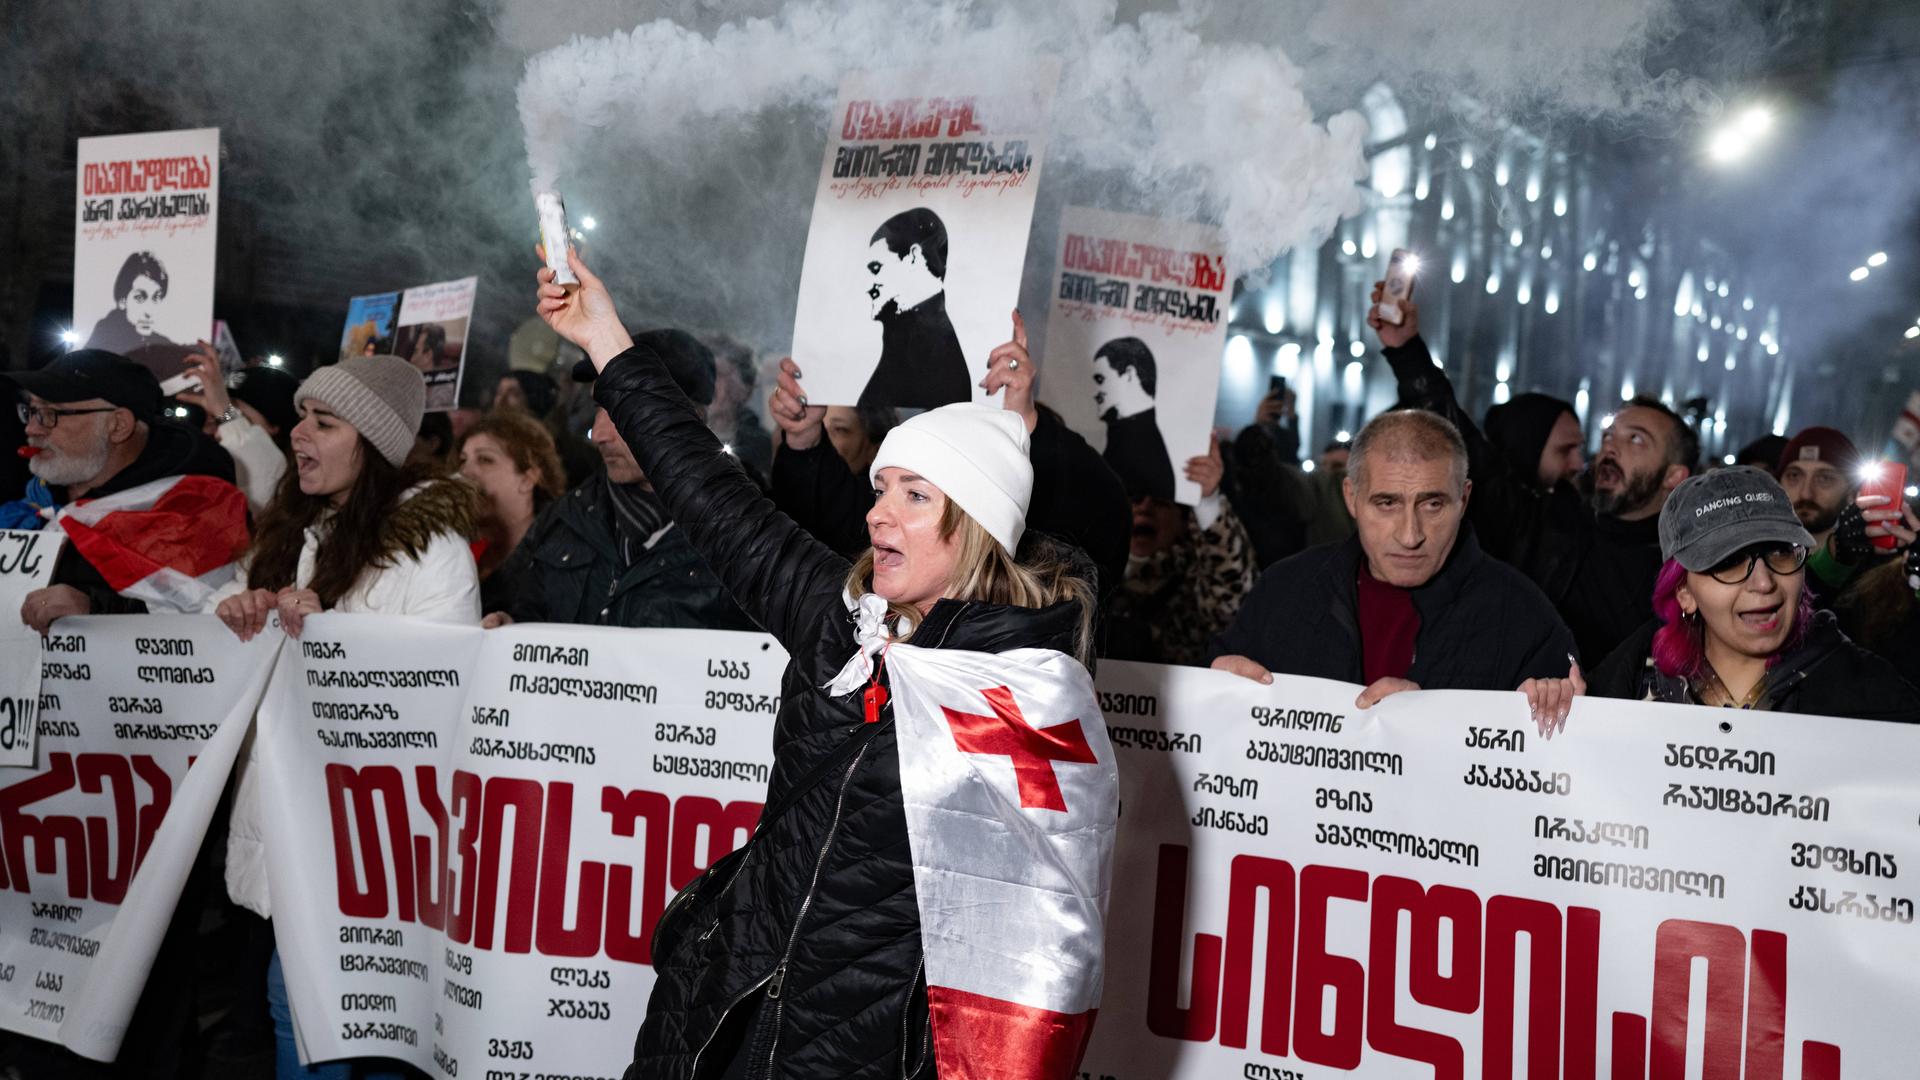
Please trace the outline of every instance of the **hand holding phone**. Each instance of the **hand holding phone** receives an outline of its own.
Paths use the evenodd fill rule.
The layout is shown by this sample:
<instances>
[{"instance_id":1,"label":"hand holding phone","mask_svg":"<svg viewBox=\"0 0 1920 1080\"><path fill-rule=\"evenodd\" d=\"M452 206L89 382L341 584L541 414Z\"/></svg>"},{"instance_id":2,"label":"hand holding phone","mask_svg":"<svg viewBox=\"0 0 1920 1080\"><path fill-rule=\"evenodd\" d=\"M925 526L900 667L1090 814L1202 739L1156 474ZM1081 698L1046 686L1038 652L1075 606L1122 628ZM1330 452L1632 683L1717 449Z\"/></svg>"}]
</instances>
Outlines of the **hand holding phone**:
<instances>
[{"instance_id":1,"label":"hand holding phone","mask_svg":"<svg viewBox=\"0 0 1920 1080\"><path fill-rule=\"evenodd\" d=\"M1901 514L1907 471L1904 463L1883 462L1867 467L1871 474L1864 478L1858 487L1858 498L1880 497L1887 500L1870 508L1863 508L1867 513L1890 512L1893 516L1887 520L1897 520ZM1868 537L1874 548L1883 551L1894 551L1900 546L1898 537L1889 532L1884 535L1876 535Z\"/></svg>"},{"instance_id":2,"label":"hand holding phone","mask_svg":"<svg viewBox=\"0 0 1920 1080\"><path fill-rule=\"evenodd\" d=\"M1419 257L1407 249L1395 249L1391 254L1380 301L1377 305L1378 314L1383 321L1399 327L1404 321L1404 314L1399 303L1411 298L1419 266Z\"/></svg>"}]
</instances>

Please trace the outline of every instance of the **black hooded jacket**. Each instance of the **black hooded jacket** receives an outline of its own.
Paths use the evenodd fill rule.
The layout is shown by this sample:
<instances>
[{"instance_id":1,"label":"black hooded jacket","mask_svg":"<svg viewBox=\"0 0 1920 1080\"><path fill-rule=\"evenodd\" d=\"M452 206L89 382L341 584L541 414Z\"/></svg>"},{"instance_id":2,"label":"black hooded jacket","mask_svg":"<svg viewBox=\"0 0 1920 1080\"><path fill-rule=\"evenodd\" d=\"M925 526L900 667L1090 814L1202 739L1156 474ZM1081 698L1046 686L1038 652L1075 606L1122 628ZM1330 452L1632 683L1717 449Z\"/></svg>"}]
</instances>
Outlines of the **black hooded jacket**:
<instances>
[{"instance_id":1,"label":"black hooded jacket","mask_svg":"<svg viewBox=\"0 0 1920 1080\"><path fill-rule=\"evenodd\" d=\"M859 694L831 698L822 690L857 648L843 588L851 565L779 511L729 462L656 358L639 345L606 366L594 390L677 523L747 613L777 638L791 655L774 732L774 765L759 826L747 846L720 860L678 897L658 922L652 959L658 978L627 1077L631 1080L684 1080L695 1075L759 1078L932 1078L920 929L891 713L865 724ZM1025 646L1071 651L1080 612L1070 603L1039 610L942 600L912 635L916 645L996 652Z\"/></svg>"},{"instance_id":2,"label":"black hooded jacket","mask_svg":"<svg viewBox=\"0 0 1920 1080\"><path fill-rule=\"evenodd\" d=\"M1842 633L1832 612L1817 612L1803 643L1780 658L1766 675L1760 705L1766 711L1912 723L1920 722L1920 692L1884 659L1857 646ZM1652 638L1661 625L1657 618L1643 625L1592 673L1588 693L1598 697L1698 705L1686 678L1662 674L1652 663Z\"/></svg>"},{"instance_id":3,"label":"black hooded jacket","mask_svg":"<svg viewBox=\"0 0 1920 1080\"><path fill-rule=\"evenodd\" d=\"M1470 529L1463 527L1445 565L1426 585L1410 591L1420 619L1413 664L1406 677L1424 689L1513 690L1528 678L1565 678L1573 639L1538 589L1510 567L1484 554ZM1357 577L1363 550L1357 536L1340 543L1314 547L1276 564L1263 573L1227 630L1216 639L1210 656L1245 655L1273 672L1363 683L1363 656L1357 597Z\"/></svg>"},{"instance_id":4,"label":"black hooded jacket","mask_svg":"<svg viewBox=\"0 0 1920 1080\"><path fill-rule=\"evenodd\" d=\"M1516 440L1504 453L1466 416L1444 371L1435 364L1423 340L1416 335L1404 346L1382 350L1399 382L1399 405L1432 410L1454 423L1467 443L1473 487L1467 515L1493 555L1515 566L1540 587L1571 629L1583 667L1593 668L1652 614L1652 592L1661 564L1656 517L1631 522L1597 513L1567 483L1543 493L1537 485L1537 461L1552 420L1540 433L1529 464L1515 472L1526 452L1519 440L1524 431L1537 428L1537 417L1510 425Z\"/></svg>"},{"instance_id":5,"label":"black hooded jacket","mask_svg":"<svg viewBox=\"0 0 1920 1080\"><path fill-rule=\"evenodd\" d=\"M122 492L166 477L205 474L233 484L236 478L232 458L218 442L196 430L167 420L148 421L148 440L139 457L99 486L87 491L84 498L97 498ZM146 613L145 603L120 596L70 544L62 552L50 583L73 586L88 596L93 614ZM62 507L69 501L65 488L55 488L52 493Z\"/></svg>"}]
</instances>

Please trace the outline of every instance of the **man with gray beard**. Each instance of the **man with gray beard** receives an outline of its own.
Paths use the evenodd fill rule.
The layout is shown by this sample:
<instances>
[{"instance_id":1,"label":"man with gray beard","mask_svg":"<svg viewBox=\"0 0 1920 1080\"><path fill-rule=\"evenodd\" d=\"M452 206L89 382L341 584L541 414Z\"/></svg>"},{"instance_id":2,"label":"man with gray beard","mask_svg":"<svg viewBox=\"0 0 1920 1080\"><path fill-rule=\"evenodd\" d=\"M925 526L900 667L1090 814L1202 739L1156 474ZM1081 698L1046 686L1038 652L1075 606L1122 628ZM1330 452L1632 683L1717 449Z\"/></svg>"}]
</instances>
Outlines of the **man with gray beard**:
<instances>
[{"instance_id":1,"label":"man with gray beard","mask_svg":"<svg viewBox=\"0 0 1920 1080\"><path fill-rule=\"evenodd\" d=\"M46 522L39 509L62 507L78 499L103 497L175 475L208 475L232 483L235 477L232 459L218 443L199 432L160 418L162 399L156 379L146 368L104 350L84 349L64 355L39 371L12 373L10 379L20 391L17 412L24 425L32 475L24 498L0 508L14 528L37 528ZM49 587L29 593L20 613L23 621L44 633L53 620L73 614L144 612L144 604L121 597L86 560L70 547L63 551Z\"/></svg>"},{"instance_id":2,"label":"man with gray beard","mask_svg":"<svg viewBox=\"0 0 1920 1080\"><path fill-rule=\"evenodd\" d=\"M1464 412L1444 371L1436 364L1418 332L1418 305L1402 300L1404 320L1399 326L1382 321L1376 309L1368 315L1398 380L1401 406L1429 409L1454 422L1468 445L1474 493L1468 516L1477 533L1499 538L1502 556L1542 588L1573 634L1582 666L1591 669L1652 616L1652 591L1661 566L1657 519L1668 495L1692 474L1699 455L1699 437L1683 419L1655 397L1635 396L1603 424L1601 444L1586 473L1592 493L1584 499L1565 483L1543 491L1534 476L1522 476Z\"/></svg>"}]
</instances>

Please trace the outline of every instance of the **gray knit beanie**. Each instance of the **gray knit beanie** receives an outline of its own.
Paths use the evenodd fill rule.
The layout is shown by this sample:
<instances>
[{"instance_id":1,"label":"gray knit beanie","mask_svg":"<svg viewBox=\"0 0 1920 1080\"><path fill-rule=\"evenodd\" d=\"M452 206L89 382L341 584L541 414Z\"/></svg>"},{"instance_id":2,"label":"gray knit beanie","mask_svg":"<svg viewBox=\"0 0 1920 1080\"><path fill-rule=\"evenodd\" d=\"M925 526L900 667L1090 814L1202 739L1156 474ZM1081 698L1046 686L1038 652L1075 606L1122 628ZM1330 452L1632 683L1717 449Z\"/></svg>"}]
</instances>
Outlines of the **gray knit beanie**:
<instances>
[{"instance_id":1,"label":"gray knit beanie","mask_svg":"<svg viewBox=\"0 0 1920 1080\"><path fill-rule=\"evenodd\" d=\"M351 356L314 372L298 389L293 400L296 411L308 397L323 403L370 442L390 464L402 466L413 446L424 413L425 383L423 374L408 361L392 355Z\"/></svg>"}]
</instances>

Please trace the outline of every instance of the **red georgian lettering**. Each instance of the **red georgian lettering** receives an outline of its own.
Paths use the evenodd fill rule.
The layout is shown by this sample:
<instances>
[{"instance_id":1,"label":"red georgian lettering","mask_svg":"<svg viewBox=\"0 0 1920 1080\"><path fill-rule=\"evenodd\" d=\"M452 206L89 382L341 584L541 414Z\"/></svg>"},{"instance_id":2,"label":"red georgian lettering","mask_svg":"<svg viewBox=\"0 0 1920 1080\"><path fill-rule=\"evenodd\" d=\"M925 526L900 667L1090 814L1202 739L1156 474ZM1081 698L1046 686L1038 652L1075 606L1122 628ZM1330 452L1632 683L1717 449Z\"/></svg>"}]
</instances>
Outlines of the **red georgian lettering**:
<instances>
[{"instance_id":1,"label":"red georgian lettering","mask_svg":"<svg viewBox=\"0 0 1920 1080\"><path fill-rule=\"evenodd\" d=\"M1313 866L1301 871L1295 1011L1293 1042L1296 1056L1307 1062L1343 1069L1356 1069L1361 1061L1364 1018L1365 969L1358 960L1325 952L1329 903L1336 898L1364 902L1368 896L1368 874L1355 869ZM1326 987L1334 990L1333 1030L1323 1031L1323 998Z\"/></svg>"},{"instance_id":2,"label":"red georgian lettering","mask_svg":"<svg viewBox=\"0 0 1920 1080\"><path fill-rule=\"evenodd\" d=\"M1523 933L1528 937L1530 945L1526 1076L1534 1080L1558 1080L1560 1055L1561 919L1558 908L1545 902L1498 895L1488 902L1486 911L1485 1010L1483 1018L1483 1079L1518 1077L1512 1059L1516 987L1517 938Z\"/></svg>"},{"instance_id":3,"label":"red georgian lettering","mask_svg":"<svg viewBox=\"0 0 1920 1080\"><path fill-rule=\"evenodd\" d=\"M625 791L609 785L602 791L602 811L611 817L611 831L614 836L631 837L638 835L638 823L644 818L646 825L642 858L615 862L609 872L605 943L606 954L610 959L651 965L651 936L665 906L668 863L670 803L664 794L648 791ZM644 869L640 887L641 925L637 934L632 931L635 863Z\"/></svg>"},{"instance_id":4,"label":"red georgian lettering","mask_svg":"<svg viewBox=\"0 0 1920 1080\"><path fill-rule=\"evenodd\" d=\"M482 815L482 784L479 776L464 770L455 770L452 784L452 810L461 822L454 842L459 859L457 872L450 869L446 896L452 907L448 923L448 935L455 943L466 944L471 941L475 917L477 874L479 866L477 845Z\"/></svg>"},{"instance_id":5,"label":"red georgian lettering","mask_svg":"<svg viewBox=\"0 0 1920 1080\"><path fill-rule=\"evenodd\" d=\"M1268 920L1263 982L1260 1051L1281 1057L1288 1053L1295 912L1295 873L1288 862L1244 854L1236 856L1231 865L1229 908L1220 1044L1241 1049L1247 1045L1257 898L1263 890L1268 895Z\"/></svg>"},{"instance_id":6,"label":"red georgian lettering","mask_svg":"<svg viewBox=\"0 0 1920 1080\"><path fill-rule=\"evenodd\" d=\"M1646 1080L1647 1036L1647 1021L1634 1013L1615 1012L1612 1021L1612 1055L1611 1080Z\"/></svg>"},{"instance_id":7,"label":"red georgian lettering","mask_svg":"<svg viewBox=\"0 0 1920 1080\"><path fill-rule=\"evenodd\" d=\"M570 957L592 956L599 952L607 867L602 862L590 861L582 862L573 929L566 929L566 897L569 872L573 784L557 781L548 786L544 841L542 845L539 890L539 913L536 939L538 951L544 955Z\"/></svg>"},{"instance_id":8,"label":"red georgian lettering","mask_svg":"<svg viewBox=\"0 0 1920 1080\"><path fill-rule=\"evenodd\" d=\"M126 758L116 754L86 753L79 756L76 769L80 790L89 794L102 794L110 784L114 811L114 822L98 816L86 817L87 851L93 898L116 905L123 900L135 868L137 826L132 770ZM109 833L119 838L115 844ZM109 855L115 856L109 866Z\"/></svg>"},{"instance_id":9,"label":"red georgian lettering","mask_svg":"<svg viewBox=\"0 0 1920 1080\"><path fill-rule=\"evenodd\" d=\"M1600 914L1596 909L1573 907L1567 911L1566 926L1564 1073L1565 1080L1596 1080L1598 1037L1598 1001Z\"/></svg>"},{"instance_id":10,"label":"red georgian lettering","mask_svg":"<svg viewBox=\"0 0 1920 1080\"><path fill-rule=\"evenodd\" d=\"M1464 1050L1456 1039L1399 1024L1396 1015L1398 936L1401 911L1410 914L1409 987L1412 997L1421 1004L1471 1014L1480 1005L1480 899L1468 890L1440 885L1429 890L1409 879L1388 876L1375 879L1372 895L1367 988L1367 1041L1374 1050L1433 1066L1436 1080L1461 1080L1464 1074ZM1453 924L1447 975L1440 974L1440 922Z\"/></svg>"},{"instance_id":11,"label":"red georgian lettering","mask_svg":"<svg viewBox=\"0 0 1920 1080\"><path fill-rule=\"evenodd\" d=\"M684 887L715 861L735 850L749 838L758 824L762 803L742 800L722 804L719 800L704 796L683 796L674 802L673 811L669 888L676 891ZM699 853L701 830L706 831L706 851L704 860Z\"/></svg>"},{"instance_id":12,"label":"red georgian lettering","mask_svg":"<svg viewBox=\"0 0 1920 1080\"><path fill-rule=\"evenodd\" d=\"M1186 846L1166 844L1159 848L1150 961L1147 1027L1157 1035L1191 1041L1207 1041L1213 1038L1217 1016L1221 966L1222 938L1198 932L1194 937L1190 1005L1184 1009L1179 1006L1180 961L1185 934L1187 875L1190 853Z\"/></svg>"},{"instance_id":13,"label":"red georgian lettering","mask_svg":"<svg viewBox=\"0 0 1920 1080\"><path fill-rule=\"evenodd\" d=\"M1787 943L1785 934L1757 929L1751 936L1745 1045L1744 1080L1779 1080L1783 1077L1786 1054L1785 1025L1787 982Z\"/></svg>"},{"instance_id":14,"label":"red georgian lettering","mask_svg":"<svg viewBox=\"0 0 1920 1080\"><path fill-rule=\"evenodd\" d=\"M76 817L61 815L42 817L25 813L24 807L62 793L76 786L73 756L63 751L47 754L47 770L0 790L0 843L4 846L7 884L22 894L31 890L25 843L32 840L34 857L31 872L52 876L60 871L55 849L57 844L65 847L68 896L73 899L88 899L86 841L83 825Z\"/></svg>"},{"instance_id":15,"label":"red georgian lettering","mask_svg":"<svg viewBox=\"0 0 1920 1080\"><path fill-rule=\"evenodd\" d=\"M436 766L420 765L415 767L416 789L419 803L430 824L430 834L412 837L413 860L419 919L423 925L438 930L445 929L448 912L448 844L449 822L446 807L438 790Z\"/></svg>"},{"instance_id":16,"label":"red georgian lettering","mask_svg":"<svg viewBox=\"0 0 1920 1080\"><path fill-rule=\"evenodd\" d=\"M1743 935L1731 926L1676 919L1663 922L1657 932L1650 1028L1649 1080L1685 1080L1692 961L1698 957L1707 961L1705 1018L1703 1028L1704 1057L1701 1080L1739 1080L1741 1069L1741 1033L1745 991L1746 942Z\"/></svg>"},{"instance_id":17,"label":"red georgian lettering","mask_svg":"<svg viewBox=\"0 0 1920 1080\"><path fill-rule=\"evenodd\" d=\"M485 781L482 814L481 856L478 901L474 916L472 945L483 950L492 947L495 911L499 899L505 815L512 810L513 828L508 864L506 925L502 948L509 953L531 952L542 820L542 790L538 781L493 776Z\"/></svg>"},{"instance_id":18,"label":"red georgian lettering","mask_svg":"<svg viewBox=\"0 0 1920 1080\"><path fill-rule=\"evenodd\" d=\"M407 797L401 772L394 766L368 766L359 770L337 762L325 768L328 804L335 850L338 904L341 915L362 918L386 918L389 911L389 890L381 826L376 817L376 806L384 808L394 867L393 879L399 896L395 917L405 921L414 921L414 883ZM346 820L350 797L353 822ZM364 889L358 882L364 876Z\"/></svg>"}]
</instances>

